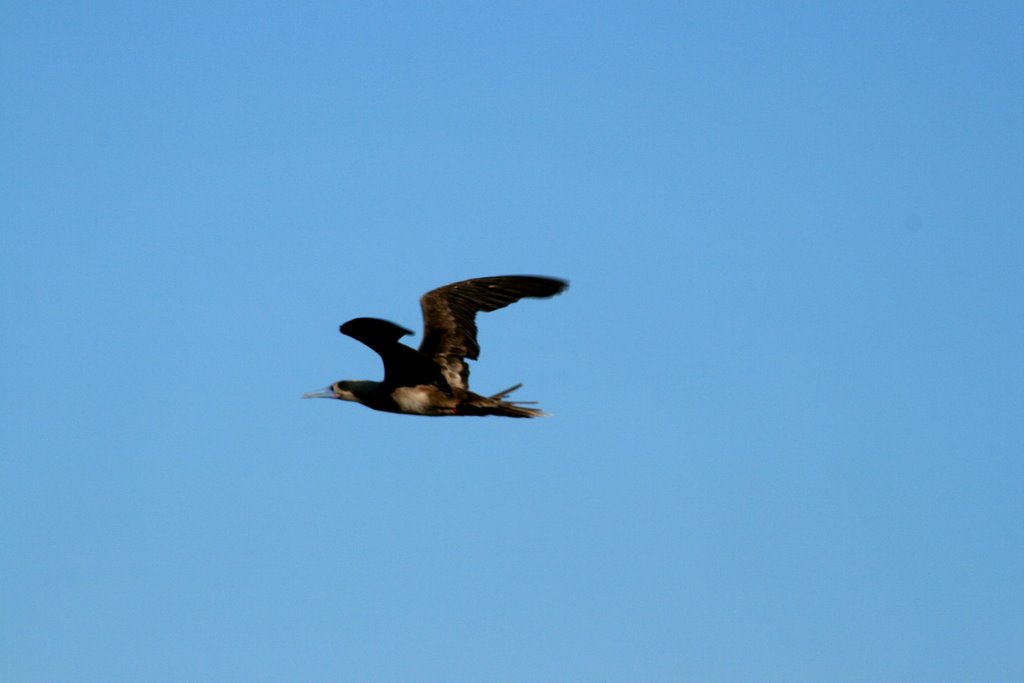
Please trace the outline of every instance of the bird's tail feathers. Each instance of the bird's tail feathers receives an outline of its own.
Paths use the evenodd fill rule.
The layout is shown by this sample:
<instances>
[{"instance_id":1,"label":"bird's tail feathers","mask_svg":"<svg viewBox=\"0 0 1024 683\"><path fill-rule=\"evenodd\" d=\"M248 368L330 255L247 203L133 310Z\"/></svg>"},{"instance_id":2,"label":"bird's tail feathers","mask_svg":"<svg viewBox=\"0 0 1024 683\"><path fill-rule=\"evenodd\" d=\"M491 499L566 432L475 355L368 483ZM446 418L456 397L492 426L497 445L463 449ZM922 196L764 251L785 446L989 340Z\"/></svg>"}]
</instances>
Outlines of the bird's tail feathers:
<instances>
[{"instance_id":1,"label":"bird's tail feathers","mask_svg":"<svg viewBox=\"0 0 1024 683\"><path fill-rule=\"evenodd\" d=\"M466 411L467 406L463 405L463 414L491 415L522 418L546 417L550 415L539 409L522 407L526 405L535 405L536 401L507 401L503 399L523 385L518 384L488 397L480 397L480 400L473 401L471 411Z\"/></svg>"},{"instance_id":2,"label":"bird's tail feathers","mask_svg":"<svg viewBox=\"0 0 1024 683\"><path fill-rule=\"evenodd\" d=\"M515 385L495 394L488 397L489 399L499 400L510 394L518 389L522 387L522 382Z\"/></svg>"},{"instance_id":3,"label":"bird's tail feathers","mask_svg":"<svg viewBox=\"0 0 1024 683\"><path fill-rule=\"evenodd\" d=\"M522 407L522 402L513 402L497 401L494 406L485 407L485 414L521 418L549 417L549 414L537 408L532 408Z\"/></svg>"}]
</instances>

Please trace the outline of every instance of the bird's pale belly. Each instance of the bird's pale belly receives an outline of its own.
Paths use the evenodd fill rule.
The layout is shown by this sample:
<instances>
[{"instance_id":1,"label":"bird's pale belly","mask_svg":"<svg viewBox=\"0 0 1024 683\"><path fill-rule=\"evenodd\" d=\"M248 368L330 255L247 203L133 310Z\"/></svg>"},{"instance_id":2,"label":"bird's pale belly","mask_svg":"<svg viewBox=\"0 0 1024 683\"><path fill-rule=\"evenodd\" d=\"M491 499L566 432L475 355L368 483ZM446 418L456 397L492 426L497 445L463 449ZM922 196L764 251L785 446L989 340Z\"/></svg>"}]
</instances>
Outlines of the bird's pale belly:
<instances>
[{"instance_id":1,"label":"bird's pale belly","mask_svg":"<svg viewBox=\"0 0 1024 683\"><path fill-rule=\"evenodd\" d=\"M445 394L435 387L427 385L417 385L419 386L397 388L392 393L392 398L402 413L425 415L453 415L457 400Z\"/></svg>"}]
</instances>

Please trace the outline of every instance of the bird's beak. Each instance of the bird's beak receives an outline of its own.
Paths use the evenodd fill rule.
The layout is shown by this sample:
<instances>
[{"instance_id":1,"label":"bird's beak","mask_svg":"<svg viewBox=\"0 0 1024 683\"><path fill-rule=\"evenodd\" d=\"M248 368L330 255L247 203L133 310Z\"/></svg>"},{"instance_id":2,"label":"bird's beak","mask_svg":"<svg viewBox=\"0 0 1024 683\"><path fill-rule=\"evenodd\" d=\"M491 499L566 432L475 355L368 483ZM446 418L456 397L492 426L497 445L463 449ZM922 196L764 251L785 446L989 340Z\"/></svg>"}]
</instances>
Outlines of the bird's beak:
<instances>
[{"instance_id":1,"label":"bird's beak","mask_svg":"<svg viewBox=\"0 0 1024 683\"><path fill-rule=\"evenodd\" d=\"M314 398L336 398L337 396L332 387L328 386L323 389L304 394L301 398L305 399Z\"/></svg>"}]
</instances>

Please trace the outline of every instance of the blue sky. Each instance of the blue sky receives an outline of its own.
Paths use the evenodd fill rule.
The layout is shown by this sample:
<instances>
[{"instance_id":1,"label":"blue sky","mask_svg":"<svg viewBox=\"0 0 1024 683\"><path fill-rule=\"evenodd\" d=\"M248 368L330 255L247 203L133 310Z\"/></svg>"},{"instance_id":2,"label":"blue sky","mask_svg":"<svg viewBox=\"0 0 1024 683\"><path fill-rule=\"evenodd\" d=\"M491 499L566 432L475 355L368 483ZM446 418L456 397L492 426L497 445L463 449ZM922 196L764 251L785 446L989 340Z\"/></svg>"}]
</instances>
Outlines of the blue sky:
<instances>
[{"instance_id":1,"label":"blue sky","mask_svg":"<svg viewBox=\"0 0 1024 683\"><path fill-rule=\"evenodd\" d=\"M1019 3L507 3L7 3L0 7L0 308L7 330L0 338L0 678L11 681L1018 681L1024 678L1024 287L1024 11ZM452 280L512 272L567 277L569 292L479 317L481 354L472 387L486 393L517 383L555 417L545 420L429 419L298 397L339 378L379 378L379 359L335 330L345 319L370 314L419 330L418 295Z\"/></svg>"}]
</instances>

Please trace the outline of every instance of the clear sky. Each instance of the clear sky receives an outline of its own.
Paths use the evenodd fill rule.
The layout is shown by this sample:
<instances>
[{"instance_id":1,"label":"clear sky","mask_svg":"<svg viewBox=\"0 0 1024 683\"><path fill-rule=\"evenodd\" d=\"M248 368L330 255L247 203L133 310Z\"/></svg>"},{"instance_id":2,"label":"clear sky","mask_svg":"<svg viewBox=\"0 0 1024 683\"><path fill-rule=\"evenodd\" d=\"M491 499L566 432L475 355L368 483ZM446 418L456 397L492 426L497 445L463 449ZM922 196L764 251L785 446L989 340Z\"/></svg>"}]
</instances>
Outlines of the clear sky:
<instances>
[{"instance_id":1,"label":"clear sky","mask_svg":"<svg viewBox=\"0 0 1024 683\"><path fill-rule=\"evenodd\" d=\"M1024 7L1019 2L799 3L657 2L448 3L62 2L0 4L0 387L0 679L13 682L94 681L1024 681ZM368 314L420 330L418 297L430 288L468 277L512 273L552 274L572 281L565 295L482 315L473 388L489 393L517 383L555 417L539 420L407 417L298 396L339 379L379 378L379 359L336 329L341 321Z\"/></svg>"}]
</instances>

